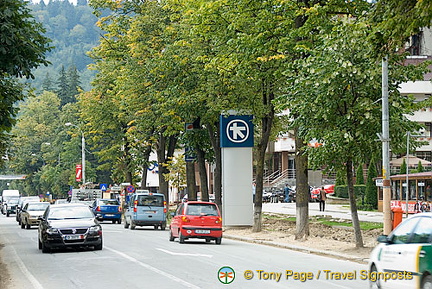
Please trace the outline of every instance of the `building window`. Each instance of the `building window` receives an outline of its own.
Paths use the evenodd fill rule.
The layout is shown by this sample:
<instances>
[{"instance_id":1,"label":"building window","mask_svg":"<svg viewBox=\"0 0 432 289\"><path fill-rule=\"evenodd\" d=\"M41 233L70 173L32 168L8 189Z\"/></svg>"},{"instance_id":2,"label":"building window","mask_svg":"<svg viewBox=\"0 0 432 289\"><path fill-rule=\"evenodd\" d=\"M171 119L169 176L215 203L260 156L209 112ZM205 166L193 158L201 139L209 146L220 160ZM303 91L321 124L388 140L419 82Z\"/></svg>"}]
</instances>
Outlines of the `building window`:
<instances>
[{"instance_id":1,"label":"building window","mask_svg":"<svg viewBox=\"0 0 432 289\"><path fill-rule=\"evenodd\" d=\"M421 49L422 32L419 33L412 36L411 37L409 43L409 48L408 46L407 50L412 56L415 55L420 55Z\"/></svg>"}]
</instances>

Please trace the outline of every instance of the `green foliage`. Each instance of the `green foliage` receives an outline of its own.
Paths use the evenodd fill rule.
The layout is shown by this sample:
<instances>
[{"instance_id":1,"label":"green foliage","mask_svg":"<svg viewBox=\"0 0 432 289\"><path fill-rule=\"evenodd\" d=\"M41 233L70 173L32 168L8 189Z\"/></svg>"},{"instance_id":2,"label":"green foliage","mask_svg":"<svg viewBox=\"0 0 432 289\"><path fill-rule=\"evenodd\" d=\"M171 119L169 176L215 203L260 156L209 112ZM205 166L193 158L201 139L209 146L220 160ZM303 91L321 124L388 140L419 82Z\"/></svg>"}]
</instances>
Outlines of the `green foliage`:
<instances>
[{"instance_id":1,"label":"green foliage","mask_svg":"<svg viewBox=\"0 0 432 289\"><path fill-rule=\"evenodd\" d=\"M17 0L1 0L0 5L0 73L18 77L24 77L28 78L33 77L31 70L42 64L46 66L49 62L45 60L45 53L50 50L49 44L49 39L43 35L45 31L40 24L36 22L34 18L31 14L26 2Z\"/></svg>"},{"instance_id":2,"label":"green foliage","mask_svg":"<svg viewBox=\"0 0 432 289\"><path fill-rule=\"evenodd\" d=\"M399 174L406 174L407 172L407 165L405 159L403 159L403 161L400 167Z\"/></svg>"},{"instance_id":3,"label":"green foliage","mask_svg":"<svg viewBox=\"0 0 432 289\"><path fill-rule=\"evenodd\" d=\"M345 185L347 184L345 172L342 170L338 170L336 173L336 180L335 184L336 186L341 185Z\"/></svg>"},{"instance_id":4,"label":"green foliage","mask_svg":"<svg viewBox=\"0 0 432 289\"><path fill-rule=\"evenodd\" d=\"M423 166L420 160L418 163L417 170L417 172L421 173L419 172L424 172L425 171Z\"/></svg>"},{"instance_id":5,"label":"green foliage","mask_svg":"<svg viewBox=\"0 0 432 289\"><path fill-rule=\"evenodd\" d=\"M377 209L378 205L377 188L375 184L374 178L378 177L377 176L376 164L374 160L372 159L369 164L367 176L366 186L365 199L365 204L369 206L373 209Z\"/></svg>"},{"instance_id":6,"label":"green foliage","mask_svg":"<svg viewBox=\"0 0 432 289\"><path fill-rule=\"evenodd\" d=\"M91 58L87 56L87 53L98 44L101 33L100 29L96 25L97 19L92 10L87 3L87 1L79 1L77 5L73 5L70 1L50 0L48 4L43 2L28 4L31 9L31 14L39 21L46 31L44 35L52 40L52 44L54 47L47 56L47 60L52 64L47 67L40 67L34 71L35 78L32 84L38 91L44 91L43 83L47 75L53 76L58 74L62 67L75 67L78 74L82 80L81 86L86 90L90 90L90 82L94 75L94 71L88 70L87 66L93 62Z\"/></svg>"},{"instance_id":7,"label":"green foliage","mask_svg":"<svg viewBox=\"0 0 432 289\"><path fill-rule=\"evenodd\" d=\"M363 185L364 183L363 166L364 165L359 165L356 171L356 185Z\"/></svg>"},{"instance_id":8,"label":"green foliage","mask_svg":"<svg viewBox=\"0 0 432 289\"><path fill-rule=\"evenodd\" d=\"M63 131L62 114L60 110L60 100L53 92L46 92L39 96L29 98L20 105L21 110L20 117L16 125L12 131L14 137L8 153L10 160L8 164L12 170L21 174L27 174L27 182L33 183L31 188L21 188L28 193L34 194L49 191L51 192L60 193L68 188L67 182L58 176L62 170L56 166L60 166L61 158L60 144L65 140L66 135L61 133ZM20 186L25 185L17 181Z\"/></svg>"},{"instance_id":9,"label":"green foliage","mask_svg":"<svg viewBox=\"0 0 432 289\"><path fill-rule=\"evenodd\" d=\"M346 185L338 185L340 186L335 186L335 197L344 198L348 198L348 186ZM354 185L354 195L360 197L364 196L365 194L366 186L364 185Z\"/></svg>"},{"instance_id":10,"label":"green foliage","mask_svg":"<svg viewBox=\"0 0 432 289\"><path fill-rule=\"evenodd\" d=\"M182 187L186 187L186 168L185 155L181 154L169 159L169 161L165 164L164 165L168 168L169 172L164 177L171 182L172 186L177 189L178 192L180 192Z\"/></svg>"},{"instance_id":11,"label":"green foliage","mask_svg":"<svg viewBox=\"0 0 432 289\"><path fill-rule=\"evenodd\" d=\"M45 53L51 49L48 44L49 39L43 36L44 30L33 18L24 1L16 0L5 0L0 2L0 101L0 113L2 116L0 120L0 154L4 155L9 137L8 133L15 123L18 110L14 105L17 102L23 100L25 96L28 92L25 86L17 83L15 77L24 77L29 78L33 77L32 70L40 65L47 65L48 63L45 59Z\"/></svg>"}]
</instances>

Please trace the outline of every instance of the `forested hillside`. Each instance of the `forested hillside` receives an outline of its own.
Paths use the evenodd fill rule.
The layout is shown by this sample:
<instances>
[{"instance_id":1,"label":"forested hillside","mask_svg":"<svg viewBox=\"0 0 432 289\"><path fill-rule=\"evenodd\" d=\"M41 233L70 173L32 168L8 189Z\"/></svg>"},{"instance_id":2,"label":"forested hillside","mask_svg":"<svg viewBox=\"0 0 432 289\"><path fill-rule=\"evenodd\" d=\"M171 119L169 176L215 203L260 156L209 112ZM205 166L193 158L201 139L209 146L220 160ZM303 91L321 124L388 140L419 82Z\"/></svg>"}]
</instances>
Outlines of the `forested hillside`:
<instances>
[{"instance_id":1,"label":"forested hillside","mask_svg":"<svg viewBox=\"0 0 432 289\"><path fill-rule=\"evenodd\" d=\"M93 61L87 56L87 52L97 45L100 37L100 30L95 24L97 19L92 13L92 9L88 5L86 0L78 0L76 5L71 4L69 1L51 0L47 5L42 0L39 4L29 3L29 7L32 9L35 19L41 23L46 30L45 36L52 40L52 44L55 48L46 57L52 64L47 67L40 67L34 72L35 78L32 85L40 91L48 82L52 85L51 89L55 90L59 88L56 86L63 66L66 71L74 67L77 69L81 86L84 90L88 90L90 86L89 84L94 72L88 70L87 65Z\"/></svg>"}]
</instances>

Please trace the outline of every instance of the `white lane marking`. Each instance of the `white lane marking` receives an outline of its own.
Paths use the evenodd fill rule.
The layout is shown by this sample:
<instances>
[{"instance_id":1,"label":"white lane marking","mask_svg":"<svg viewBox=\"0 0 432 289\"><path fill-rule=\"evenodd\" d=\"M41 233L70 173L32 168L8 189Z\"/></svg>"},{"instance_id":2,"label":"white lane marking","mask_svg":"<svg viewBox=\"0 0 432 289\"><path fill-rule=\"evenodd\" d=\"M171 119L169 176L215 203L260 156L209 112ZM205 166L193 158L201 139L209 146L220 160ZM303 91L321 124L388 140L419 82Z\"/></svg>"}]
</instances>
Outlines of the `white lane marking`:
<instances>
[{"instance_id":1,"label":"white lane marking","mask_svg":"<svg viewBox=\"0 0 432 289\"><path fill-rule=\"evenodd\" d=\"M30 273L30 272L20 258L17 253L13 245L9 247L13 252L15 261L17 262L18 266L26 278L28 279L35 289L43 289L43 287L37 280L34 276L34 275Z\"/></svg>"},{"instance_id":2,"label":"white lane marking","mask_svg":"<svg viewBox=\"0 0 432 289\"><path fill-rule=\"evenodd\" d=\"M156 268L142 262L141 262L134 258L114 249L104 246L104 248L117 254L124 258L141 266L156 273L168 278L185 286L186 287L191 288L200 289L200 287L194 285L184 280Z\"/></svg>"},{"instance_id":3,"label":"white lane marking","mask_svg":"<svg viewBox=\"0 0 432 289\"><path fill-rule=\"evenodd\" d=\"M206 257L211 258L214 256L212 255L201 254L193 253L185 253L173 252L163 249L159 248L155 248L158 250L166 253L171 255L182 256L189 256Z\"/></svg>"}]
</instances>

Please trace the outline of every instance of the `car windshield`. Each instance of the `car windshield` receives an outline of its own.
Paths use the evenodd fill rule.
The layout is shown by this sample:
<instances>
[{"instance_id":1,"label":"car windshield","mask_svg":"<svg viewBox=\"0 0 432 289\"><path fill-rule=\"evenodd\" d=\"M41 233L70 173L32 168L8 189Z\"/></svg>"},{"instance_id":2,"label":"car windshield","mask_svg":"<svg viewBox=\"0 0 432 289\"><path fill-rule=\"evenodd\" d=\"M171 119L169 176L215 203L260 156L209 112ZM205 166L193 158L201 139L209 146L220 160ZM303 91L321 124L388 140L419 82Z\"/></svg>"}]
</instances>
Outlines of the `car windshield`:
<instances>
[{"instance_id":1,"label":"car windshield","mask_svg":"<svg viewBox=\"0 0 432 289\"><path fill-rule=\"evenodd\" d=\"M49 213L48 218L50 220L72 219L83 219L94 218L94 215L91 210L87 207L78 207L71 206L73 207L66 207L52 208Z\"/></svg>"},{"instance_id":2,"label":"car windshield","mask_svg":"<svg viewBox=\"0 0 432 289\"><path fill-rule=\"evenodd\" d=\"M103 206L106 205L119 205L118 201L116 200L100 200L99 203L99 205Z\"/></svg>"},{"instance_id":3,"label":"car windshield","mask_svg":"<svg viewBox=\"0 0 432 289\"><path fill-rule=\"evenodd\" d=\"M29 203L27 209L29 211L43 211L50 205L47 203Z\"/></svg>"},{"instance_id":4,"label":"car windshield","mask_svg":"<svg viewBox=\"0 0 432 289\"><path fill-rule=\"evenodd\" d=\"M11 199L7 201L7 204L12 205L18 204L18 201L20 200L16 199Z\"/></svg>"},{"instance_id":5,"label":"car windshield","mask_svg":"<svg viewBox=\"0 0 432 289\"><path fill-rule=\"evenodd\" d=\"M218 216L218 212L216 206L212 204L189 204L187 208L186 216L187 215L193 215L197 216L201 215L214 216Z\"/></svg>"},{"instance_id":6,"label":"car windshield","mask_svg":"<svg viewBox=\"0 0 432 289\"><path fill-rule=\"evenodd\" d=\"M138 196L138 206L150 206L163 207L164 205L163 198L162 196L148 195L140 195L142 196Z\"/></svg>"}]
</instances>

